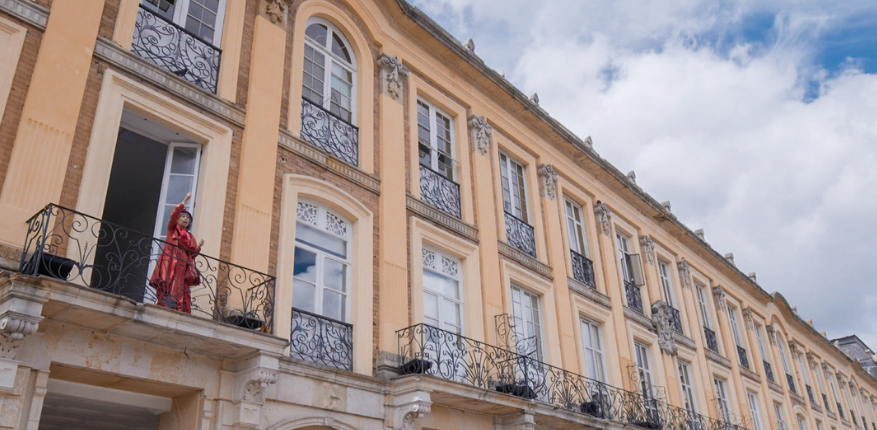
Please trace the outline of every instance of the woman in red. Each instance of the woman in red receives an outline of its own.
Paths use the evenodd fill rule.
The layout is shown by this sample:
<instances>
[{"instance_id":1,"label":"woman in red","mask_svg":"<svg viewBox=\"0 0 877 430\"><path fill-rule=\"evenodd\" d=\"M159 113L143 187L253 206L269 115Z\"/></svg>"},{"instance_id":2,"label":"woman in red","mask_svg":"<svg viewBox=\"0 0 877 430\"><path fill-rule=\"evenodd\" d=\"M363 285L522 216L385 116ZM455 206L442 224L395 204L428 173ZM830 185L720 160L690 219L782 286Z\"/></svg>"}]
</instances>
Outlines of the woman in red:
<instances>
[{"instance_id":1,"label":"woman in red","mask_svg":"<svg viewBox=\"0 0 877 430\"><path fill-rule=\"evenodd\" d=\"M149 282L156 291L157 305L191 314L191 300L190 287L200 284L200 275L195 268L195 256L201 251L204 241L197 243L195 238L190 231L193 219L192 214L184 209L186 203L192 197L189 192L182 202L175 207L171 213L167 228L166 242Z\"/></svg>"}]
</instances>

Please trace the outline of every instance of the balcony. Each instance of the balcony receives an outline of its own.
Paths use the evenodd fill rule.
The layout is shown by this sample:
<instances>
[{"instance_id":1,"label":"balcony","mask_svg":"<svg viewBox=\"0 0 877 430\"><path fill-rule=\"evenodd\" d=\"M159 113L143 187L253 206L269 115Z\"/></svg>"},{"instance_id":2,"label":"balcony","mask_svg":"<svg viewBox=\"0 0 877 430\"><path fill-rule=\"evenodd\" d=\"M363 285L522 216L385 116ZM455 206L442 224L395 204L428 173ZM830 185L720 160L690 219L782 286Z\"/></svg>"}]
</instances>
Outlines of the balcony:
<instances>
[{"instance_id":1,"label":"balcony","mask_svg":"<svg viewBox=\"0 0 877 430\"><path fill-rule=\"evenodd\" d=\"M420 196L422 201L444 212L457 218L461 218L461 208L460 185L428 167L421 164L419 165L420 173Z\"/></svg>"},{"instance_id":2,"label":"balcony","mask_svg":"<svg viewBox=\"0 0 877 430\"><path fill-rule=\"evenodd\" d=\"M836 401L837 409L838 413L841 419L845 419L845 418L841 403L838 401L837 403Z\"/></svg>"},{"instance_id":3,"label":"balcony","mask_svg":"<svg viewBox=\"0 0 877 430\"><path fill-rule=\"evenodd\" d=\"M805 385L806 390L810 403L815 403L815 399L813 393L812 387L808 384L809 385Z\"/></svg>"},{"instance_id":4,"label":"balcony","mask_svg":"<svg viewBox=\"0 0 877 430\"><path fill-rule=\"evenodd\" d=\"M826 412L830 412L831 410L829 401L827 395L824 393L822 393L822 397Z\"/></svg>"},{"instance_id":5,"label":"balcony","mask_svg":"<svg viewBox=\"0 0 877 430\"><path fill-rule=\"evenodd\" d=\"M137 14L132 45L132 51L140 56L144 60L164 69L205 90L215 94L217 90L218 76L220 64L221 50L174 23L167 20L141 5Z\"/></svg>"},{"instance_id":6,"label":"balcony","mask_svg":"<svg viewBox=\"0 0 877 430\"><path fill-rule=\"evenodd\" d=\"M628 307L640 313L640 314L644 314L643 306L640 288L636 285L635 285L633 281L625 280L624 282L625 290L625 294L627 302Z\"/></svg>"},{"instance_id":7,"label":"balcony","mask_svg":"<svg viewBox=\"0 0 877 430\"><path fill-rule=\"evenodd\" d=\"M706 343L707 348L715 353L719 353L718 348L717 338L715 332L709 328L704 327L704 332Z\"/></svg>"},{"instance_id":8,"label":"balcony","mask_svg":"<svg viewBox=\"0 0 877 430\"><path fill-rule=\"evenodd\" d=\"M583 283L593 289L596 289L596 285L593 264L591 260L575 251L571 250L570 249L573 275L574 279Z\"/></svg>"},{"instance_id":9,"label":"balcony","mask_svg":"<svg viewBox=\"0 0 877 430\"><path fill-rule=\"evenodd\" d=\"M299 309L292 308L292 320L290 336L290 356L295 358L338 369L352 371L353 367L353 325Z\"/></svg>"},{"instance_id":10,"label":"balcony","mask_svg":"<svg viewBox=\"0 0 877 430\"><path fill-rule=\"evenodd\" d=\"M301 125L301 136L304 140L331 155L353 166L358 166L358 128L321 106L303 98L302 102Z\"/></svg>"},{"instance_id":11,"label":"balcony","mask_svg":"<svg viewBox=\"0 0 877 430\"><path fill-rule=\"evenodd\" d=\"M150 303L223 323L272 334L275 284L275 277L173 245L164 241L88 215L50 203L45 208L29 219L20 268L21 274L49 277L97 290L124 296L137 302ZM154 270L160 258L166 270Z\"/></svg>"},{"instance_id":12,"label":"balcony","mask_svg":"<svg viewBox=\"0 0 877 430\"><path fill-rule=\"evenodd\" d=\"M740 346L737 346L737 349L739 361L741 366L747 369L749 369L750 368L746 349Z\"/></svg>"},{"instance_id":13,"label":"balcony","mask_svg":"<svg viewBox=\"0 0 877 430\"><path fill-rule=\"evenodd\" d=\"M794 379L792 375L787 373L786 375L787 377L787 381L789 389L792 393L797 393L794 382Z\"/></svg>"},{"instance_id":14,"label":"balcony","mask_svg":"<svg viewBox=\"0 0 877 430\"><path fill-rule=\"evenodd\" d=\"M505 217L506 235L508 244L531 257L536 258L534 228L522 220L506 212L504 212Z\"/></svg>"},{"instance_id":15,"label":"balcony","mask_svg":"<svg viewBox=\"0 0 877 430\"><path fill-rule=\"evenodd\" d=\"M774 375L772 369L772 367L770 363L766 361L763 361L764 368L767 379L772 382L775 382Z\"/></svg>"},{"instance_id":16,"label":"balcony","mask_svg":"<svg viewBox=\"0 0 877 430\"><path fill-rule=\"evenodd\" d=\"M474 340L454 333L424 324L418 324L398 331L400 362L400 369L403 374L419 374L502 393L537 402L551 407L652 430L746 430L741 426L712 419L637 393L624 390L544 363L535 358Z\"/></svg>"},{"instance_id":17,"label":"balcony","mask_svg":"<svg viewBox=\"0 0 877 430\"><path fill-rule=\"evenodd\" d=\"M681 320L680 311L672 306L667 306L671 312L671 316L670 320L674 330L680 334L683 334L683 329Z\"/></svg>"}]
</instances>

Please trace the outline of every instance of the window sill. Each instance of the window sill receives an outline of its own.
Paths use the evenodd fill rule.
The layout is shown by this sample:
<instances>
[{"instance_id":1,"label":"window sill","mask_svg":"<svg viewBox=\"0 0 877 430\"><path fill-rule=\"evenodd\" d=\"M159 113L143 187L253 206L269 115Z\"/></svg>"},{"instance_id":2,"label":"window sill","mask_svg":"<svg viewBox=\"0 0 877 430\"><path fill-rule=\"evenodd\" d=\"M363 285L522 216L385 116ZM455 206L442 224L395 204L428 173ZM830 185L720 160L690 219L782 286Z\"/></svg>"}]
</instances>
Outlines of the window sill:
<instances>
[{"instance_id":1,"label":"window sill","mask_svg":"<svg viewBox=\"0 0 877 430\"><path fill-rule=\"evenodd\" d=\"M611 302L609 297L579 281L568 277L568 285L570 290L608 309L611 309Z\"/></svg>"},{"instance_id":2,"label":"window sill","mask_svg":"<svg viewBox=\"0 0 877 430\"><path fill-rule=\"evenodd\" d=\"M550 280L553 280L553 269L550 267L522 252L508 244L502 241L498 241L499 253L500 254L518 263L540 275Z\"/></svg>"}]
</instances>

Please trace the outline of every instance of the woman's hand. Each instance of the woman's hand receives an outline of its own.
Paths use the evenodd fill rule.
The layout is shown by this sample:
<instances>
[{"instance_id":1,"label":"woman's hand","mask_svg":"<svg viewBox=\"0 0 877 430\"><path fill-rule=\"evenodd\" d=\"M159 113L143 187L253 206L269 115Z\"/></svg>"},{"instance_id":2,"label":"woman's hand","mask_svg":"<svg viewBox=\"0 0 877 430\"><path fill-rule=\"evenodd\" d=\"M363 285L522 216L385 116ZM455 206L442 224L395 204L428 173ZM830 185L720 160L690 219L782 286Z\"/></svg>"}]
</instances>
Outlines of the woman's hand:
<instances>
[{"instance_id":1,"label":"woman's hand","mask_svg":"<svg viewBox=\"0 0 877 430\"><path fill-rule=\"evenodd\" d=\"M204 239L201 239L198 244L199 248L202 248L205 242Z\"/></svg>"},{"instance_id":2,"label":"woman's hand","mask_svg":"<svg viewBox=\"0 0 877 430\"><path fill-rule=\"evenodd\" d=\"M191 193L187 193L182 202L180 203L184 205L188 202L191 197Z\"/></svg>"}]
</instances>

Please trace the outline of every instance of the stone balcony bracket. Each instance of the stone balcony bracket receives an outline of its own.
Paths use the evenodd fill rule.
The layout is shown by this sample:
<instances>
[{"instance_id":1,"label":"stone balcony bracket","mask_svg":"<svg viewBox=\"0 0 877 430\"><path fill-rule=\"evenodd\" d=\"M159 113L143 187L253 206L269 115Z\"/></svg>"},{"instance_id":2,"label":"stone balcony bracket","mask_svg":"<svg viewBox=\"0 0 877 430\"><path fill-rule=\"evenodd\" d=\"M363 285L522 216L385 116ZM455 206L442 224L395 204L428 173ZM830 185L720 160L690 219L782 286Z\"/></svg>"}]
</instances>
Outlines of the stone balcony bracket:
<instances>
[{"instance_id":1,"label":"stone balcony bracket","mask_svg":"<svg viewBox=\"0 0 877 430\"><path fill-rule=\"evenodd\" d=\"M393 397L392 403L387 406L392 411L385 417L393 422L386 423L386 428L396 430L413 430L417 429L417 421L430 413L431 409L432 401L429 393L425 391L412 391L402 394L398 394Z\"/></svg>"},{"instance_id":2,"label":"stone balcony bracket","mask_svg":"<svg viewBox=\"0 0 877 430\"><path fill-rule=\"evenodd\" d=\"M262 419L263 414L262 407L265 401L266 391L269 386L277 382L279 374L279 357L272 356L267 354L259 354L244 360L237 364L239 369L234 375L233 410L234 411L233 428L240 429L257 428Z\"/></svg>"},{"instance_id":3,"label":"stone balcony bracket","mask_svg":"<svg viewBox=\"0 0 877 430\"><path fill-rule=\"evenodd\" d=\"M32 278L28 279L17 275L11 275L0 278L0 330L14 340L21 340L27 335L35 333L38 329L38 325L43 318L41 314L43 305L48 299L39 288L39 281Z\"/></svg>"}]
</instances>

